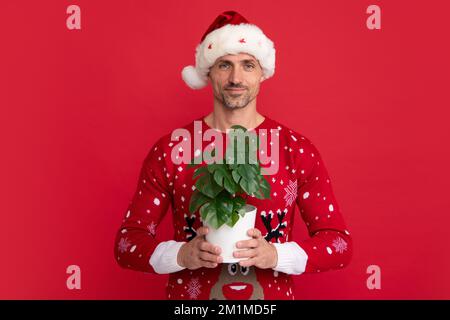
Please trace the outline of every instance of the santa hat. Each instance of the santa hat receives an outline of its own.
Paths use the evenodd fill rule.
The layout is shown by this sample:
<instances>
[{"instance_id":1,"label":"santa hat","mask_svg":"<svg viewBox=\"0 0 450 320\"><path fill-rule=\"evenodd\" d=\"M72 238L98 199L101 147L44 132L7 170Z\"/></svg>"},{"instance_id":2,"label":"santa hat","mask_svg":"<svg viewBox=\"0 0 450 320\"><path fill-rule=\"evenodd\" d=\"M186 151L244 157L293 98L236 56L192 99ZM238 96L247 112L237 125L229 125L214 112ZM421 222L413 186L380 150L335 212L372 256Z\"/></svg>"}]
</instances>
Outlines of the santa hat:
<instances>
[{"instance_id":1,"label":"santa hat","mask_svg":"<svg viewBox=\"0 0 450 320\"><path fill-rule=\"evenodd\" d=\"M265 80L274 74L275 68L275 50L273 42L255 25L248 22L245 18L235 11L226 11L219 15L210 26L201 39L200 43L196 46L196 52L195 56L196 66L187 66L182 69L182 78L191 89L201 89L207 85L207 77L210 67L213 66L217 58L229 54L247 53L254 56L259 62L263 70L263 76Z\"/></svg>"}]
</instances>

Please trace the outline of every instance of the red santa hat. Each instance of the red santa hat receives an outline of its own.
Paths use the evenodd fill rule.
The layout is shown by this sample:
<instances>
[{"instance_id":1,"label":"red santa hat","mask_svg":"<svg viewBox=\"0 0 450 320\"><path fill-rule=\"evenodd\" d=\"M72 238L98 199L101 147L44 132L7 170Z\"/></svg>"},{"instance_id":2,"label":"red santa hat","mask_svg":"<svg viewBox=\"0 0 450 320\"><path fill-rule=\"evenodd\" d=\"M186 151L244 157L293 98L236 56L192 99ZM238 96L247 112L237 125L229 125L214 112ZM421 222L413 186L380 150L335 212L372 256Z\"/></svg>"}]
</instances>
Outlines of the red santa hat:
<instances>
[{"instance_id":1,"label":"red santa hat","mask_svg":"<svg viewBox=\"0 0 450 320\"><path fill-rule=\"evenodd\" d=\"M235 11L226 11L219 15L210 26L201 39L200 43L197 45L195 57L196 65L184 67L182 71L182 78L191 89L201 89L207 85L207 76L210 68L219 57L229 54L247 53L254 56L259 62L263 70L263 76L265 80L274 74L275 68L275 50L273 42L255 25L248 22L245 18Z\"/></svg>"}]
</instances>

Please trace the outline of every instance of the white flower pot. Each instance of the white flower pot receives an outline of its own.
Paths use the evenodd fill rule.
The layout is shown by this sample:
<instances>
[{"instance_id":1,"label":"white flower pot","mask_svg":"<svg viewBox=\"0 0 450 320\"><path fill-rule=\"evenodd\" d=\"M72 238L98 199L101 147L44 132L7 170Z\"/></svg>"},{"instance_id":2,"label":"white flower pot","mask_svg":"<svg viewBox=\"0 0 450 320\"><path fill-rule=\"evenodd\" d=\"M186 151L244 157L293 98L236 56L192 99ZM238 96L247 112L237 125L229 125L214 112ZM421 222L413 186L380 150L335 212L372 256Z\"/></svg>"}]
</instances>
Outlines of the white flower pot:
<instances>
[{"instance_id":1,"label":"white flower pot","mask_svg":"<svg viewBox=\"0 0 450 320\"><path fill-rule=\"evenodd\" d=\"M209 231L205 238L209 242L220 247L222 251L221 255L224 263L234 263L248 258L235 258L232 253L237 250L244 250L242 249L237 249L235 245L238 241L250 239L252 238L247 235L248 230L255 227L255 223L257 208L254 206L248 204L244 207L246 211L244 217L240 217L233 227L231 227L225 224L216 230L205 221L202 223L208 227Z\"/></svg>"}]
</instances>

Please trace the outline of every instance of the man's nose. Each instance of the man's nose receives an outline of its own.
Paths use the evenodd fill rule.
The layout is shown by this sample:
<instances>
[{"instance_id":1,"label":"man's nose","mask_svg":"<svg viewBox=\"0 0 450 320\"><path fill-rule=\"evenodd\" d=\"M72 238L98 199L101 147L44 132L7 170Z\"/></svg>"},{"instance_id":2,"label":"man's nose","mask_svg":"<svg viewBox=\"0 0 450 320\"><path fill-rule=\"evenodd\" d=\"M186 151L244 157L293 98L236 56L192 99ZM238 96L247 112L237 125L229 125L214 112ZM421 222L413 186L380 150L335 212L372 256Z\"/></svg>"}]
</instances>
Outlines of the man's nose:
<instances>
[{"instance_id":1,"label":"man's nose","mask_svg":"<svg viewBox=\"0 0 450 320\"><path fill-rule=\"evenodd\" d=\"M238 68L232 68L232 69L229 75L229 82L235 85L240 84L241 84L242 80L242 73L240 69Z\"/></svg>"}]
</instances>

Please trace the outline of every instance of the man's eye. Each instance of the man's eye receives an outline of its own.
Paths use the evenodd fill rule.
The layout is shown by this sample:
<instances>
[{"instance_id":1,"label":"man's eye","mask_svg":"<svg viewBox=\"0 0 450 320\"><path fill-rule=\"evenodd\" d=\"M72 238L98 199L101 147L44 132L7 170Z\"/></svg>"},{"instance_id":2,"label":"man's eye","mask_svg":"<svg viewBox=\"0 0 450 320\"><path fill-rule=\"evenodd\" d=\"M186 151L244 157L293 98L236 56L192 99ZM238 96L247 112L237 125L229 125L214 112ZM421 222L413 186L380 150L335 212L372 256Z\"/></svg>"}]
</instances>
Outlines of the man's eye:
<instances>
[{"instance_id":1,"label":"man's eye","mask_svg":"<svg viewBox=\"0 0 450 320\"><path fill-rule=\"evenodd\" d=\"M253 69L254 67L254 65L250 64L246 65L247 68Z\"/></svg>"},{"instance_id":2,"label":"man's eye","mask_svg":"<svg viewBox=\"0 0 450 320\"><path fill-rule=\"evenodd\" d=\"M221 64L220 63L219 68L228 67L228 65L226 64Z\"/></svg>"}]
</instances>

